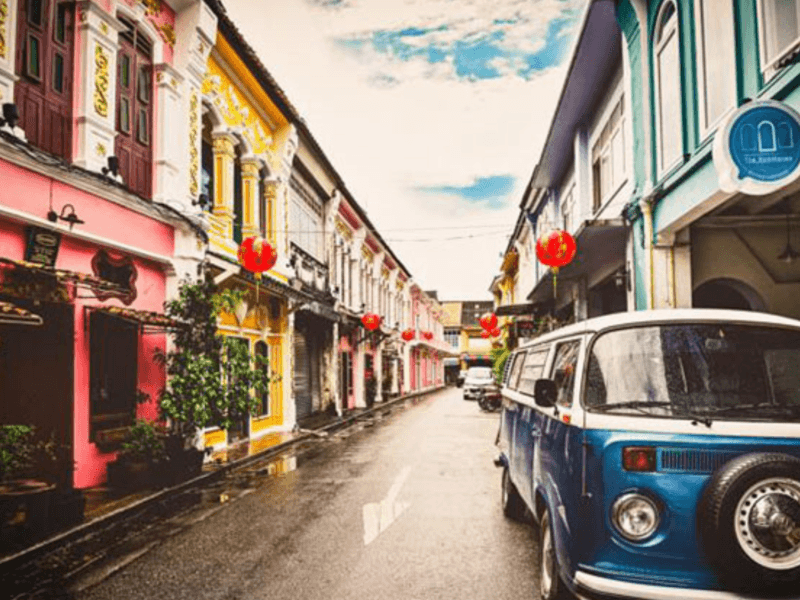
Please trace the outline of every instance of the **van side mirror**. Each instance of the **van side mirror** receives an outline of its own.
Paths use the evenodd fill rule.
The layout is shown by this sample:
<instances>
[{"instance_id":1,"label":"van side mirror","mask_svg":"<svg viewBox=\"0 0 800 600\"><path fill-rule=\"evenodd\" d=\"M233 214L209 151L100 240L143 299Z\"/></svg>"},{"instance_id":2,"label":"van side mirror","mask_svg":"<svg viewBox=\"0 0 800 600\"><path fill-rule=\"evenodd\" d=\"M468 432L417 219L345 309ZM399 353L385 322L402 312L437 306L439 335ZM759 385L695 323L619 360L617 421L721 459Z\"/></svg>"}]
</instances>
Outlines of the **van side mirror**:
<instances>
[{"instance_id":1,"label":"van side mirror","mask_svg":"<svg viewBox=\"0 0 800 600\"><path fill-rule=\"evenodd\" d=\"M539 379L535 381L534 392L534 399L537 406L547 408L555 406L557 397L557 390L555 382L551 379Z\"/></svg>"}]
</instances>

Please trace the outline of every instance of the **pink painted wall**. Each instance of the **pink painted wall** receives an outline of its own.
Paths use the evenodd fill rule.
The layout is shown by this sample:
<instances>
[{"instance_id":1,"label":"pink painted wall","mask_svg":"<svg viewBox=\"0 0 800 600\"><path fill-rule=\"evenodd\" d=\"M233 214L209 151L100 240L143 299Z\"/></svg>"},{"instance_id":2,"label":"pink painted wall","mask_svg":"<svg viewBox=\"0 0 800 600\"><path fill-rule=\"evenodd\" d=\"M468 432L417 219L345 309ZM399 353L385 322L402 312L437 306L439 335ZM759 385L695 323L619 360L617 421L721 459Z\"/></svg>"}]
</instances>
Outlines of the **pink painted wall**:
<instances>
[{"instance_id":1,"label":"pink painted wall","mask_svg":"<svg viewBox=\"0 0 800 600\"><path fill-rule=\"evenodd\" d=\"M53 206L58 213L66 202L73 204L79 217L87 222L76 226L76 230L89 232L151 252L172 256L174 247L174 231L172 227L100 198L57 182L52 182ZM105 464L116 457L114 453L102 453L89 440L89 335L84 329L84 306L103 305L124 306L117 298L99 302L89 291L81 289L78 295L90 297L76 299L74 306L74 432L75 486L81 488L100 485L106 478ZM43 219L49 208L51 179L0 161L0 204ZM157 417L157 397L165 382L164 372L153 360L154 349L165 349L165 336L161 334L140 335L138 363L138 388L151 396L151 401L138 407L138 417L153 419ZM162 266L132 256L137 271L137 296L130 308L162 312L166 294L166 275ZM91 274L91 259L102 246L71 237L68 232L62 232L62 240L56 264L57 268ZM0 256L13 259L23 259L25 250L24 225L0 217ZM104 248L113 256L122 256L112 248Z\"/></svg>"},{"instance_id":2,"label":"pink painted wall","mask_svg":"<svg viewBox=\"0 0 800 600\"><path fill-rule=\"evenodd\" d=\"M10 163L0 160L0 205L26 212L41 219L45 219L50 206L50 192L52 188L52 206L59 214L64 204L73 204L76 214L86 223L76 226L76 230L91 233L152 252L172 257L174 250L174 230L172 226L123 207L103 198L87 193Z\"/></svg>"}]
</instances>

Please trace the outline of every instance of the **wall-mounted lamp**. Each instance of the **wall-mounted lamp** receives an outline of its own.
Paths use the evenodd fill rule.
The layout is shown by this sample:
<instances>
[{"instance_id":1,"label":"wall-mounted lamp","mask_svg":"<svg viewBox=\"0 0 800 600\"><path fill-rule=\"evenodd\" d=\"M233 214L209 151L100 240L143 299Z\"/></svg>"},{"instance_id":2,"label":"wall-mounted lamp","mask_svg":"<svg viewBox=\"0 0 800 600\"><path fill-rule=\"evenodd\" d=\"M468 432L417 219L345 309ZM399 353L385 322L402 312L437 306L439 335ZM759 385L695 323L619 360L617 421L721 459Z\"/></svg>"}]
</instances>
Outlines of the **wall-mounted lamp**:
<instances>
[{"instance_id":1,"label":"wall-mounted lamp","mask_svg":"<svg viewBox=\"0 0 800 600\"><path fill-rule=\"evenodd\" d=\"M791 228L791 222L790 217L791 216L787 215L787 243L785 248L782 253L778 255L777 259L789 264L798 258L800 254L795 251L792 247L790 242Z\"/></svg>"},{"instance_id":2,"label":"wall-mounted lamp","mask_svg":"<svg viewBox=\"0 0 800 600\"><path fill-rule=\"evenodd\" d=\"M118 157L114 155L107 156L107 167L104 167L101 169L103 174L110 177L116 181L122 183L122 179L119 173L119 161Z\"/></svg>"},{"instance_id":3,"label":"wall-mounted lamp","mask_svg":"<svg viewBox=\"0 0 800 600\"><path fill-rule=\"evenodd\" d=\"M631 288L630 273L628 269L623 267L614 273L614 283L617 288L621 288L625 287L629 292Z\"/></svg>"},{"instance_id":4,"label":"wall-mounted lamp","mask_svg":"<svg viewBox=\"0 0 800 600\"><path fill-rule=\"evenodd\" d=\"M75 224L81 224L86 223L78 217L72 204L65 204L62 208L60 215L51 209L47 214L48 220L54 223L59 220L67 221L70 225L70 231Z\"/></svg>"},{"instance_id":5,"label":"wall-mounted lamp","mask_svg":"<svg viewBox=\"0 0 800 600\"><path fill-rule=\"evenodd\" d=\"M200 207L202 211L210 211L212 206L211 200L208 194L203 193L199 195L197 199L192 200L192 205Z\"/></svg>"},{"instance_id":6,"label":"wall-mounted lamp","mask_svg":"<svg viewBox=\"0 0 800 600\"><path fill-rule=\"evenodd\" d=\"M19 113L16 104L12 103L4 103L2 106L2 119L0 119L0 126L8 126L13 134L17 122L19 119Z\"/></svg>"}]
</instances>

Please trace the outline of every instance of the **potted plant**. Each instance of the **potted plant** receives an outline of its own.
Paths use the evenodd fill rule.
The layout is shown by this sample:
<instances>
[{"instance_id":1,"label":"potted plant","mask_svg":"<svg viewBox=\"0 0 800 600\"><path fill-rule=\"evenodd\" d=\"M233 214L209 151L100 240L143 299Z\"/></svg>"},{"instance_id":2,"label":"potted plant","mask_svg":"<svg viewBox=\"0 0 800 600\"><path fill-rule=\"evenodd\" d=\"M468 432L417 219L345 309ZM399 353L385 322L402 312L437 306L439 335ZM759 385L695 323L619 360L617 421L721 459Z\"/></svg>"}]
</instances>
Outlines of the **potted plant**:
<instances>
[{"instance_id":1,"label":"potted plant","mask_svg":"<svg viewBox=\"0 0 800 600\"><path fill-rule=\"evenodd\" d=\"M108 463L107 468L109 486L117 490L131 491L153 487L166 483L162 475L166 470L167 457L165 445L165 427L158 423L140 419L130 428L127 440L122 443L122 448L116 460Z\"/></svg>"},{"instance_id":2,"label":"potted plant","mask_svg":"<svg viewBox=\"0 0 800 600\"><path fill-rule=\"evenodd\" d=\"M166 353L157 353L157 360L166 367L168 381L160 396L160 414L168 422L166 449L171 469L180 479L199 474L202 466L204 451L198 448L202 429L210 426L228 430L237 420L244 418L257 409L259 396L267 389L270 380L264 357L251 357L247 349L218 334L217 319L222 311L232 312L246 294L242 291L220 290L209 275L196 282L184 280L179 289L178 297L165 305L165 313L186 325L175 332L173 349Z\"/></svg>"},{"instance_id":3,"label":"potted plant","mask_svg":"<svg viewBox=\"0 0 800 600\"><path fill-rule=\"evenodd\" d=\"M50 482L35 478L36 472L34 468L38 461L48 458L55 460L53 441L35 441L35 427L28 425L0 425L0 540L10 546L19 540L41 537L51 530L48 520L50 501L56 486Z\"/></svg>"}]
</instances>

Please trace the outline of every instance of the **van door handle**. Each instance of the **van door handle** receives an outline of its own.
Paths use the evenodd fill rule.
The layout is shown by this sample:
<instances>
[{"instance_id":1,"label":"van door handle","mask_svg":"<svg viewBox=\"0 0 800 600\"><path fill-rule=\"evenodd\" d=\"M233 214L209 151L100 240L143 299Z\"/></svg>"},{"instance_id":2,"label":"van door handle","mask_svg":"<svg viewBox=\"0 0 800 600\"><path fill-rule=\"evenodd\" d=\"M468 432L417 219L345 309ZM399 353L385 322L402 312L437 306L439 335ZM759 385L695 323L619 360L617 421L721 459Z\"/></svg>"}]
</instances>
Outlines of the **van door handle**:
<instances>
[{"instance_id":1,"label":"van door handle","mask_svg":"<svg viewBox=\"0 0 800 600\"><path fill-rule=\"evenodd\" d=\"M541 436L541 430L537 427L535 427L531 429L531 437L535 438Z\"/></svg>"}]
</instances>

